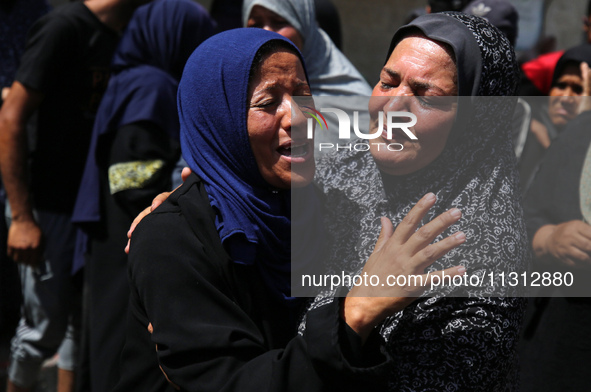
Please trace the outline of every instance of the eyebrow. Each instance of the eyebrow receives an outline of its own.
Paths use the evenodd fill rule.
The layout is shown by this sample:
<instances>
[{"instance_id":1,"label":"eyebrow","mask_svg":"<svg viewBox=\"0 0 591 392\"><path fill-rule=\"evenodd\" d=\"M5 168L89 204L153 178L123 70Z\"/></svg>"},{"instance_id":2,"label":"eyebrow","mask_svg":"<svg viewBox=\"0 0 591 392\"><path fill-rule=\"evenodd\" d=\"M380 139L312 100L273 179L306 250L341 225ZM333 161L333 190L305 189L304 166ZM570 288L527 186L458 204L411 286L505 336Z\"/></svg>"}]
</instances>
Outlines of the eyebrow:
<instances>
[{"instance_id":1,"label":"eyebrow","mask_svg":"<svg viewBox=\"0 0 591 392\"><path fill-rule=\"evenodd\" d=\"M412 78L408 80L413 87L420 88L426 90L436 90L445 95L448 93L440 87L434 84ZM390 77L395 78L401 78L399 73L389 68L385 67L382 70L387 73Z\"/></svg>"},{"instance_id":2,"label":"eyebrow","mask_svg":"<svg viewBox=\"0 0 591 392\"><path fill-rule=\"evenodd\" d=\"M279 85L275 82L262 89L263 90L259 90L259 92L266 92L272 90L278 86ZM304 86L308 87L309 89L309 85L307 82L301 81L294 87L296 88L300 88Z\"/></svg>"}]
</instances>

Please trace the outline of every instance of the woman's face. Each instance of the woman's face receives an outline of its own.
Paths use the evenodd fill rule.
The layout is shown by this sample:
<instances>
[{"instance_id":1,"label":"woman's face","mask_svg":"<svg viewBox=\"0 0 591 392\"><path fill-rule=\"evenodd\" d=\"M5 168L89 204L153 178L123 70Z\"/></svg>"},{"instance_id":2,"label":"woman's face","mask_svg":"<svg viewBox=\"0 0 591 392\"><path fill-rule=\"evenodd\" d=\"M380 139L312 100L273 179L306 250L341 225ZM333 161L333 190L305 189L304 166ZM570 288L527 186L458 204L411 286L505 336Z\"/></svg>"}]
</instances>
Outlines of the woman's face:
<instances>
[{"instance_id":1,"label":"woman's face","mask_svg":"<svg viewBox=\"0 0 591 392\"><path fill-rule=\"evenodd\" d=\"M307 139L305 132L297 133L292 133L292 109L291 100L292 96L307 96L311 95L302 64L296 55L287 51L279 51L266 56L255 75L249 83L247 126L250 144L260 172L265 180L273 187L281 189L288 189L293 185L295 187L307 185L312 179L314 173L313 140ZM296 108L294 121L306 121L304 115ZM292 164L297 165L297 171L292 172ZM299 126L298 129L305 129L305 126Z\"/></svg>"},{"instance_id":2,"label":"woman's face","mask_svg":"<svg viewBox=\"0 0 591 392\"><path fill-rule=\"evenodd\" d=\"M372 133L377 131L379 126L379 111L383 111L383 126L381 135L370 143L370 150L379 168L386 173L393 175L403 175L412 173L426 166L437 158L443 150L453 125L457 108L456 99L442 98L457 95L457 74L456 67L451 57L441 45L424 37L411 36L403 39L395 48L380 74L380 80L374 88L369 108L371 118L370 129ZM411 112L417 116L416 126L408 128L419 140L412 140L400 129L393 129L392 138L388 139L385 128L387 123L386 114L393 111ZM403 147L401 151L391 151L384 146L397 143ZM396 122L407 122L407 118ZM404 97L398 100L390 97ZM384 97L379 99L373 96Z\"/></svg>"},{"instance_id":3,"label":"woman's face","mask_svg":"<svg viewBox=\"0 0 591 392\"><path fill-rule=\"evenodd\" d=\"M247 27L256 27L275 32L287 38L293 42L296 47L301 51L303 50L303 39L301 35L289 22L279 15L272 11L256 4L252 9L247 23Z\"/></svg>"},{"instance_id":4,"label":"woman's face","mask_svg":"<svg viewBox=\"0 0 591 392\"><path fill-rule=\"evenodd\" d=\"M583 82L579 65L575 64L568 64L555 84L550 90L549 107L548 111L550 119L555 126L562 127L577 115L578 108L581 101L580 97L583 92Z\"/></svg>"}]
</instances>

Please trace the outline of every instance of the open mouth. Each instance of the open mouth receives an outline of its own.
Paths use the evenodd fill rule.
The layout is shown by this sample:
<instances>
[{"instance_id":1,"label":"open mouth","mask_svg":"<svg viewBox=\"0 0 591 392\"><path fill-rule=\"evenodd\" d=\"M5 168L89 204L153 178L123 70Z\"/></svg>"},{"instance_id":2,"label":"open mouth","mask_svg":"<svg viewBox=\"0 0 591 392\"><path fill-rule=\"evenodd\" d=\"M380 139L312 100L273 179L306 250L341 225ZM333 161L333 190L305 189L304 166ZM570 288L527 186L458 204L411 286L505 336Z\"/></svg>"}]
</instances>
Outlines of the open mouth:
<instances>
[{"instance_id":1,"label":"open mouth","mask_svg":"<svg viewBox=\"0 0 591 392\"><path fill-rule=\"evenodd\" d=\"M277 151L282 155L293 158L298 158L306 156L308 154L309 144L307 143L300 144L292 144L284 146L279 147Z\"/></svg>"}]
</instances>

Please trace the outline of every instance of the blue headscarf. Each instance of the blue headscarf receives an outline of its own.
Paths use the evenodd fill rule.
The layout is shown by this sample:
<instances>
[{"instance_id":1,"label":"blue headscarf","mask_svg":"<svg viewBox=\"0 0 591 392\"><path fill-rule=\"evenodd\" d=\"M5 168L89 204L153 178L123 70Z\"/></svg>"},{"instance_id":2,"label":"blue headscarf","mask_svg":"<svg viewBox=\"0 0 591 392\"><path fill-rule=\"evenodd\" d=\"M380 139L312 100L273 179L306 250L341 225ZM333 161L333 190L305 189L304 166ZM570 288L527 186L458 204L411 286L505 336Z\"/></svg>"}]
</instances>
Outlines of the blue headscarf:
<instances>
[{"instance_id":1,"label":"blue headscarf","mask_svg":"<svg viewBox=\"0 0 591 392\"><path fill-rule=\"evenodd\" d=\"M228 30L211 38L195 51L188 61L178 89L178 105L181 128L181 145L183 155L191 169L202 178L212 206L216 212L216 226L222 242L235 262L249 265L256 264L266 284L276 298L285 299L289 297L290 283L291 219L290 215L291 199L290 190L273 190L260 173L249 142L247 124L249 76L254 57L261 46L272 40L285 41L302 58L296 47L287 39L275 33L259 29L243 29Z\"/></svg>"},{"instance_id":2,"label":"blue headscarf","mask_svg":"<svg viewBox=\"0 0 591 392\"><path fill-rule=\"evenodd\" d=\"M204 8L190 0L157 0L139 8L135 11L115 53L112 64L113 72L108 86L97 113L89 152L72 219L76 223L91 223L101 221L99 172L101 167L101 159L105 157L109 147L104 145L103 140L109 140L105 136L125 125L143 121L154 123L171 137L178 140L179 127L176 100L177 87L184 65L192 52L199 44L213 34L215 25ZM85 238L79 240L77 255L84 251Z\"/></svg>"}]
</instances>

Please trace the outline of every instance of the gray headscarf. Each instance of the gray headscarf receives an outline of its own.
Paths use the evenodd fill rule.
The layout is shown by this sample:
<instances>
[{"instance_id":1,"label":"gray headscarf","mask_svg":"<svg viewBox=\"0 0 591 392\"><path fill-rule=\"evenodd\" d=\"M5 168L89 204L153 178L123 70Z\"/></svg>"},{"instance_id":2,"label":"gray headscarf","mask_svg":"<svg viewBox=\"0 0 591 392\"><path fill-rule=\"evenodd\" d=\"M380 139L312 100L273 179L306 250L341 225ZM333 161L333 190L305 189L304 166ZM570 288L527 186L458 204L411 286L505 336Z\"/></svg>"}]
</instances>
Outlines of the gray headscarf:
<instances>
[{"instance_id":1,"label":"gray headscarf","mask_svg":"<svg viewBox=\"0 0 591 392\"><path fill-rule=\"evenodd\" d=\"M279 15L289 22L302 36L304 43L302 52L308 73L310 86L313 94L326 96L353 95L370 96L372 90L360 73L334 44L329 37L317 24L313 0L245 0L243 6L243 22L245 27L252 9L256 5L261 6Z\"/></svg>"}]
</instances>

